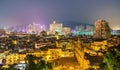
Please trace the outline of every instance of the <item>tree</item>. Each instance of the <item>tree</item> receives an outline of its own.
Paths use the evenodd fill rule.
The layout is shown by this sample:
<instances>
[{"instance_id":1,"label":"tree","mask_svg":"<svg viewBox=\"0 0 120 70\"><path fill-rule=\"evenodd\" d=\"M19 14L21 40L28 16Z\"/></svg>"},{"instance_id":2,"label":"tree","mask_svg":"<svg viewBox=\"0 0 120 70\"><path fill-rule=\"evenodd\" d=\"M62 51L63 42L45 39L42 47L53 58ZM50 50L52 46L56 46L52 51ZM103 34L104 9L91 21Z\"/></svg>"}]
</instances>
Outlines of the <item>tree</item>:
<instances>
[{"instance_id":1,"label":"tree","mask_svg":"<svg viewBox=\"0 0 120 70\"><path fill-rule=\"evenodd\" d=\"M31 55L27 55L26 58L26 59L28 62L28 70L36 70L36 65L34 61L35 60L35 56Z\"/></svg>"},{"instance_id":2,"label":"tree","mask_svg":"<svg viewBox=\"0 0 120 70\"><path fill-rule=\"evenodd\" d=\"M52 68L52 64L48 62L46 62L46 61L41 59L41 57L37 57L32 55L28 55L27 54L26 59L28 62L28 68L26 69L31 70L54 70ZM35 63L35 61L36 61L36 62Z\"/></svg>"},{"instance_id":3,"label":"tree","mask_svg":"<svg viewBox=\"0 0 120 70\"><path fill-rule=\"evenodd\" d=\"M103 70L120 70L120 51L118 49L114 48L113 50L113 48L109 50L104 54L103 64L102 62L103 66L101 66L105 69Z\"/></svg>"},{"instance_id":4,"label":"tree","mask_svg":"<svg viewBox=\"0 0 120 70\"><path fill-rule=\"evenodd\" d=\"M52 63L48 62L47 61L47 65L49 70L53 70Z\"/></svg>"}]
</instances>

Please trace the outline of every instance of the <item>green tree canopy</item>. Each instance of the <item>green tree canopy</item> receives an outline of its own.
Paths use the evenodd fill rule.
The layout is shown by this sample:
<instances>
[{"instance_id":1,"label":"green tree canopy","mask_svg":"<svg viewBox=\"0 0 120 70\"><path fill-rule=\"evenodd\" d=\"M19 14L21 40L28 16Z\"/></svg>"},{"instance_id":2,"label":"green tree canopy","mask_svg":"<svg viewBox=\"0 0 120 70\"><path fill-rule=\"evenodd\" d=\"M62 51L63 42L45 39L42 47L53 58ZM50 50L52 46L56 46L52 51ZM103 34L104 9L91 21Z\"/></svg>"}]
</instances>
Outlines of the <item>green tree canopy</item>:
<instances>
[{"instance_id":1,"label":"green tree canopy","mask_svg":"<svg viewBox=\"0 0 120 70\"><path fill-rule=\"evenodd\" d=\"M53 70L52 65L52 63L46 61L41 59L41 56L40 58L32 55L28 55L27 54L26 59L28 63L28 68L26 69L31 70ZM37 61L37 63L34 62Z\"/></svg>"},{"instance_id":2,"label":"green tree canopy","mask_svg":"<svg viewBox=\"0 0 120 70\"><path fill-rule=\"evenodd\" d=\"M109 49L104 55L103 64L104 68L103 66L104 70L120 70L120 51L116 48L113 48Z\"/></svg>"}]
</instances>

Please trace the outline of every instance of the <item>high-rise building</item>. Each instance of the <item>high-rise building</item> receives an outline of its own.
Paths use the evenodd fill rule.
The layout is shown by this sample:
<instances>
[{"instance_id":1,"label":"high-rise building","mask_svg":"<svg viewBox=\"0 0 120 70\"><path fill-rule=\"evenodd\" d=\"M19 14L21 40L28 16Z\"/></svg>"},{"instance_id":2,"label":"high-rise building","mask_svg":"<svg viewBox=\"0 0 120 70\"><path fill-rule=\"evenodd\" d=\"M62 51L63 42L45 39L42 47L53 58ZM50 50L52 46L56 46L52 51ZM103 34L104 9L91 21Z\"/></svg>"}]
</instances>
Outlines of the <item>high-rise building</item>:
<instances>
[{"instance_id":1,"label":"high-rise building","mask_svg":"<svg viewBox=\"0 0 120 70\"><path fill-rule=\"evenodd\" d=\"M93 35L93 26L91 25L86 25L85 31L84 34L87 35Z\"/></svg>"},{"instance_id":2,"label":"high-rise building","mask_svg":"<svg viewBox=\"0 0 120 70\"><path fill-rule=\"evenodd\" d=\"M84 30L84 26L82 25L77 26L75 27L76 31L78 31L83 32Z\"/></svg>"},{"instance_id":3,"label":"high-rise building","mask_svg":"<svg viewBox=\"0 0 120 70\"><path fill-rule=\"evenodd\" d=\"M62 35L63 33L63 35L67 35L71 34L71 28L69 27L63 27Z\"/></svg>"},{"instance_id":4,"label":"high-rise building","mask_svg":"<svg viewBox=\"0 0 120 70\"><path fill-rule=\"evenodd\" d=\"M0 35L3 34L5 34L6 33L5 29L0 29Z\"/></svg>"},{"instance_id":5,"label":"high-rise building","mask_svg":"<svg viewBox=\"0 0 120 70\"><path fill-rule=\"evenodd\" d=\"M62 34L62 30L63 26L62 23L59 23L55 21L51 24L50 25L50 34L55 34L57 32L60 36Z\"/></svg>"},{"instance_id":6,"label":"high-rise building","mask_svg":"<svg viewBox=\"0 0 120 70\"><path fill-rule=\"evenodd\" d=\"M32 34L36 34L40 33L40 32L45 30L45 27L39 24L35 23L31 24L29 24L28 27L28 33Z\"/></svg>"},{"instance_id":7,"label":"high-rise building","mask_svg":"<svg viewBox=\"0 0 120 70\"><path fill-rule=\"evenodd\" d=\"M32 24L30 24L29 23L27 32L31 34L32 34L33 30L32 28Z\"/></svg>"},{"instance_id":8,"label":"high-rise building","mask_svg":"<svg viewBox=\"0 0 120 70\"><path fill-rule=\"evenodd\" d=\"M76 31L72 33L75 35L93 35L93 26L88 24L86 25L80 25L75 27L75 29Z\"/></svg>"},{"instance_id":9,"label":"high-rise building","mask_svg":"<svg viewBox=\"0 0 120 70\"><path fill-rule=\"evenodd\" d=\"M111 34L114 35L120 35L120 30L111 30Z\"/></svg>"},{"instance_id":10,"label":"high-rise building","mask_svg":"<svg viewBox=\"0 0 120 70\"><path fill-rule=\"evenodd\" d=\"M93 38L98 39L108 39L109 38L111 34L110 35L110 30L109 23L104 20L100 19L96 21L94 25L93 34Z\"/></svg>"},{"instance_id":11,"label":"high-rise building","mask_svg":"<svg viewBox=\"0 0 120 70\"><path fill-rule=\"evenodd\" d=\"M72 34L77 35L83 35L84 33L84 25L80 25L75 27L75 32Z\"/></svg>"}]
</instances>

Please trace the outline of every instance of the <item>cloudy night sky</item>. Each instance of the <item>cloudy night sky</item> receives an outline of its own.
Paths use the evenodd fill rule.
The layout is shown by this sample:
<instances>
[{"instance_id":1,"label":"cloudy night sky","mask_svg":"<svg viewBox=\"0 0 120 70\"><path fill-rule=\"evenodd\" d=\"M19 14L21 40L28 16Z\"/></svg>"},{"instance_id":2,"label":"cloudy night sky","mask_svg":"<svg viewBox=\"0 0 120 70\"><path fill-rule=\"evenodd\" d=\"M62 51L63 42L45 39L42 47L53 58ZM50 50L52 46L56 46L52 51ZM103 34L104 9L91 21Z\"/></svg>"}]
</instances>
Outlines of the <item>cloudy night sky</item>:
<instances>
[{"instance_id":1,"label":"cloudy night sky","mask_svg":"<svg viewBox=\"0 0 120 70\"><path fill-rule=\"evenodd\" d=\"M47 26L48 27L50 23L51 23L55 20L59 22L75 22L91 24L94 24L95 21L100 18L103 19L104 19L108 22L109 22L111 28L114 29L120 29L120 0L0 0L0 27L6 27L18 25L30 24L34 22L36 22ZM76 23L69 23L69 25L76 25ZM66 23L62 23L64 24Z\"/></svg>"}]
</instances>

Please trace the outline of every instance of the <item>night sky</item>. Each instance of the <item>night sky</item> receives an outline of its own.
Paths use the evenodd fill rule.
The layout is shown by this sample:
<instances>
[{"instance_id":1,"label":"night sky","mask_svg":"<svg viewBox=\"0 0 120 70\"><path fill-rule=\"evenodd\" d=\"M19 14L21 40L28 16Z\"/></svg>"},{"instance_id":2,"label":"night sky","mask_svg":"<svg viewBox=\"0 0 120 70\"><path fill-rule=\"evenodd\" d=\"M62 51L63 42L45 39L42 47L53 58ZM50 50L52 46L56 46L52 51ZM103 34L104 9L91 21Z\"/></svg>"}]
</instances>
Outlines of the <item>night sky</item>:
<instances>
[{"instance_id":1,"label":"night sky","mask_svg":"<svg viewBox=\"0 0 120 70\"><path fill-rule=\"evenodd\" d=\"M120 0L0 0L0 27L6 27L18 25L30 24L34 22L45 25L48 27L50 23L51 23L55 20L59 22L70 22L69 25L76 25L76 23L81 23L94 24L95 21L100 18L103 19L104 19L109 22L111 28L116 29L120 29ZM75 23L70 23L73 22Z\"/></svg>"}]
</instances>

